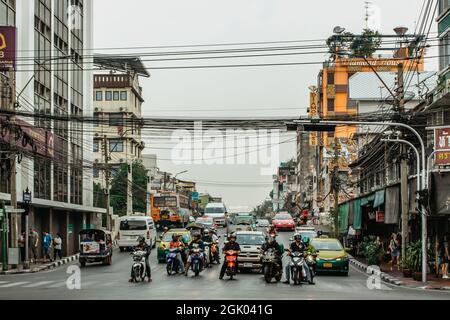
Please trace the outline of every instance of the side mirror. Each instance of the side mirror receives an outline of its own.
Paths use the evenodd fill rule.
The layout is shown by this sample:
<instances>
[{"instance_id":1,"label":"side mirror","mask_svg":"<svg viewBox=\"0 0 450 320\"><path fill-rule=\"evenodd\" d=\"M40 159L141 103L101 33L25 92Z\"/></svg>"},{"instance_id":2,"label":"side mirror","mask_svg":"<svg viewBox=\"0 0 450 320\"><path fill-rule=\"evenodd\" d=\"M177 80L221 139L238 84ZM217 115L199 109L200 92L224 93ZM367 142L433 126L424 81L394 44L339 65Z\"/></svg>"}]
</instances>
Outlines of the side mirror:
<instances>
[{"instance_id":1,"label":"side mirror","mask_svg":"<svg viewBox=\"0 0 450 320\"><path fill-rule=\"evenodd\" d=\"M343 250L346 250L344 251L348 253L352 251L352 248L347 247Z\"/></svg>"}]
</instances>

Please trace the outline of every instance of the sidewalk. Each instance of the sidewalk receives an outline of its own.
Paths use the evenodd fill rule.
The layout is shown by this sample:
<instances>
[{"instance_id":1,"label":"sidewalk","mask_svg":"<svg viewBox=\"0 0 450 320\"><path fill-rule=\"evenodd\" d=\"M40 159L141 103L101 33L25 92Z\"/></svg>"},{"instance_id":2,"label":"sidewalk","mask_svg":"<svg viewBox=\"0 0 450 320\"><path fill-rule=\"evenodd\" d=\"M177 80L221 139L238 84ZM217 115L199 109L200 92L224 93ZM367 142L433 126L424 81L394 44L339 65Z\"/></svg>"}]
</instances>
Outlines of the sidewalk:
<instances>
[{"instance_id":1,"label":"sidewalk","mask_svg":"<svg viewBox=\"0 0 450 320\"><path fill-rule=\"evenodd\" d=\"M403 276L403 272L394 267L393 271L390 271L390 266L386 263L382 263L379 272L378 270L369 268L365 259L358 257L359 258L350 257L350 263L368 273L379 275L383 281L399 286L403 286L411 288L415 288L427 290L450 290L450 279L446 279L438 278L434 275L430 274L427 277L427 283L425 284L412 278L407 278Z\"/></svg>"},{"instance_id":2,"label":"sidewalk","mask_svg":"<svg viewBox=\"0 0 450 320\"><path fill-rule=\"evenodd\" d=\"M48 262L44 263L43 260L38 260L37 263L32 264L29 269L25 269L20 265L15 269L11 269L7 271L2 271L1 266L0 269L0 275L16 274L31 273L39 272L45 270L46 270L60 266L68 263L74 261L78 260L79 254L77 254L72 256L66 257L61 260L54 261L52 262Z\"/></svg>"}]
</instances>

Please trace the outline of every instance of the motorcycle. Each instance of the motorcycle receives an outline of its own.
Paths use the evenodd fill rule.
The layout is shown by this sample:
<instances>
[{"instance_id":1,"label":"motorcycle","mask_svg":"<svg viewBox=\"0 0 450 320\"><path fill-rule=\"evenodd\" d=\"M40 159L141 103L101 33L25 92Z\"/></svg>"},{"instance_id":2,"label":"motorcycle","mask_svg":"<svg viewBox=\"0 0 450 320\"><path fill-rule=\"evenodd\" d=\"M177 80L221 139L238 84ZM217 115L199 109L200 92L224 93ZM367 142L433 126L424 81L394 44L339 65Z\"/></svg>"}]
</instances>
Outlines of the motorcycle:
<instances>
[{"instance_id":1,"label":"motorcycle","mask_svg":"<svg viewBox=\"0 0 450 320\"><path fill-rule=\"evenodd\" d=\"M191 251L190 249L191 259L191 268L194 273L195 276L197 277L202 270L203 268L203 251L199 248L197 244L195 244Z\"/></svg>"},{"instance_id":2,"label":"motorcycle","mask_svg":"<svg viewBox=\"0 0 450 320\"><path fill-rule=\"evenodd\" d=\"M291 277L294 282L295 285L299 285L306 274L304 274L303 266L304 262L304 258L302 254L299 252L292 252L290 256L290 260L289 265L290 267Z\"/></svg>"},{"instance_id":3,"label":"motorcycle","mask_svg":"<svg viewBox=\"0 0 450 320\"><path fill-rule=\"evenodd\" d=\"M181 268L181 266L179 264L179 259L178 261L177 256L180 252L180 249L176 248L171 248L173 249L169 249L169 251L167 254L166 261L167 259L167 264L166 269L169 276L173 274L173 272L178 273L178 272Z\"/></svg>"},{"instance_id":4,"label":"motorcycle","mask_svg":"<svg viewBox=\"0 0 450 320\"><path fill-rule=\"evenodd\" d=\"M227 262L226 273L230 278L231 281L233 278L237 273L237 251L233 250L229 250L225 252L224 251L226 262Z\"/></svg>"},{"instance_id":5,"label":"motorcycle","mask_svg":"<svg viewBox=\"0 0 450 320\"><path fill-rule=\"evenodd\" d=\"M273 249L268 249L264 254L262 257L262 267L264 276L266 283L270 283L273 277L278 282L281 280L282 276L282 266L279 262Z\"/></svg>"},{"instance_id":6,"label":"motorcycle","mask_svg":"<svg viewBox=\"0 0 450 320\"><path fill-rule=\"evenodd\" d=\"M145 269L146 271L146 252L141 250L137 250L132 253L133 257L133 263L131 273L131 281L134 282L143 282L145 278L146 274Z\"/></svg>"},{"instance_id":7,"label":"motorcycle","mask_svg":"<svg viewBox=\"0 0 450 320\"><path fill-rule=\"evenodd\" d=\"M208 242L204 242L205 250L205 267L210 268L212 264L211 247L212 244Z\"/></svg>"},{"instance_id":8,"label":"motorcycle","mask_svg":"<svg viewBox=\"0 0 450 320\"><path fill-rule=\"evenodd\" d=\"M316 274L316 261L317 255L316 253L312 254L313 253L308 253L306 256L305 260L307 265L309 268L311 276L311 280L312 282ZM306 273L303 279L303 281L307 282L306 275Z\"/></svg>"}]
</instances>

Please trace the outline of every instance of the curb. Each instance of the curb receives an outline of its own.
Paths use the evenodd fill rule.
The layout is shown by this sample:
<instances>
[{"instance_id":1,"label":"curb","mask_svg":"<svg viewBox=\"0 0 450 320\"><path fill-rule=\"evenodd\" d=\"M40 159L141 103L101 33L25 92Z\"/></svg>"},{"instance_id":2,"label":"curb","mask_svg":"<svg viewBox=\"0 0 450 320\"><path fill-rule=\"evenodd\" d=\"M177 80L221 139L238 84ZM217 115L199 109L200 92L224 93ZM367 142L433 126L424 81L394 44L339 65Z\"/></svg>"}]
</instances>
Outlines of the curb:
<instances>
[{"instance_id":1,"label":"curb","mask_svg":"<svg viewBox=\"0 0 450 320\"><path fill-rule=\"evenodd\" d=\"M17 271L19 270L14 270L4 271L0 272L0 275L18 274L33 273L55 268L68 263L71 262L78 260L79 256L79 254L75 254L75 255L70 256L63 259L42 265L38 267L32 268L34 269L23 270Z\"/></svg>"},{"instance_id":2,"label":"curb","mask_svg":"<svg viewBox=\"0 0 450 320\"><path fill-rule=\"evenodd\" d=\"M355 266L365 271L366 273L375 275L379 276L382 280L386 282L397 286L401 286L405 284L397 278L394 277L386 273L380 271L379 268L373 268L366 265L358 261L352 257L350 255L350 263Z\"/></svg>"}]
</instances>

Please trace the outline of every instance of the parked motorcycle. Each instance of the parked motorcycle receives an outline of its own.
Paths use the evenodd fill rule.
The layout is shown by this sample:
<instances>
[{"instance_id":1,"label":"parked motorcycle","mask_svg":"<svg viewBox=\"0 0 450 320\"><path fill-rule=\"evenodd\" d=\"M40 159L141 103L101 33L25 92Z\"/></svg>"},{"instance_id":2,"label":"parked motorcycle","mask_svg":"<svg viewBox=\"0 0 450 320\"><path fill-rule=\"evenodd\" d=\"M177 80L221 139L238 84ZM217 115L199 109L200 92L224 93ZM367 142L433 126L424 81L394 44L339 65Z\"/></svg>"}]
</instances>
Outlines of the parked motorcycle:
<instances>
[{"instance_id":1,"label":"parked motorcycle","mask_svg":"<svg viewBox=\"0 0 450 320\"><path fill-rule=\"evenodd\" d=\"M131 281L134 282L142 282L145 280L146 272L145 274L146 266L146 252L141 250L137 250L132 253L133 257L133 263L131 271Z\"/></svg>"},{"instance_id":2,"label":"parked motorcycle","mask_svg":"<svg viewBox=\"0 0 450 320\"><path fill-rule=\"evenodd\" d=\"M177 258L178 254L180 254L180 249L178 248L173 248L168 250L170 251L168 252L166 257L167 263L166 269L169 276L173 274L174 272L177 273L180 271L181 267L178 259Z\"/></svg>"},{"instance_id":3,"label":"parked motorcycle","mask_svg":"<svg viewBox=\"0 0 450 320\"><path fill-rule=\"evenodd\" d=\"M281 281L282 275L282 266L279 262L273 249L268 249L264 254L262 257L262 268L264 276L266 283L270 283L274 277L277 282Z\"/></svg>"},{"instance_id":4,"label":"parked motorcycle","mask_svg":"<svg viewBox=\"0 0 450 320\"><path fill-rule=\"evenodd\" d=\"M195 276L198 276L199 274L203 269L203 252L196 243L194 246L191 251L190 249L191 261L191 268L194 273Z\"/></svg>"},{"instance_id":5,"label":"parked motorcycle","mask_svg":"<svg viewBox=\"0 0 450 320\"><path fill-rule=\"evenodd\" d=\"M226 262L227 262L226 275L230 277L230 280L234 279L233 278L237 273L237 251L233 250L229 250L225 252L224 251Z\"/></svg>"},{"instance_id":6,"label":"parked motorcycle","mask_svg":"<svg viewBox=\"0 0 450 320\"><path fill-rule=\"evenodd\" d=\"M290 261L289 263L291 275L292 280L293 280L295 285L299 285L304 277L303 269L304 259L303 255L299 252L294 252L290 254Z\"/></svg>"}]
</instances>

